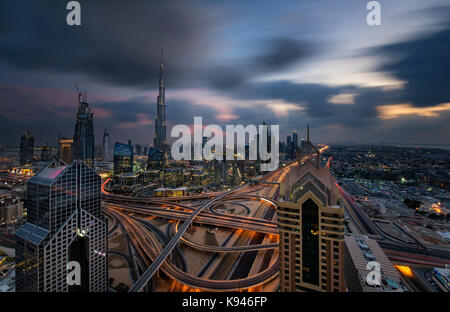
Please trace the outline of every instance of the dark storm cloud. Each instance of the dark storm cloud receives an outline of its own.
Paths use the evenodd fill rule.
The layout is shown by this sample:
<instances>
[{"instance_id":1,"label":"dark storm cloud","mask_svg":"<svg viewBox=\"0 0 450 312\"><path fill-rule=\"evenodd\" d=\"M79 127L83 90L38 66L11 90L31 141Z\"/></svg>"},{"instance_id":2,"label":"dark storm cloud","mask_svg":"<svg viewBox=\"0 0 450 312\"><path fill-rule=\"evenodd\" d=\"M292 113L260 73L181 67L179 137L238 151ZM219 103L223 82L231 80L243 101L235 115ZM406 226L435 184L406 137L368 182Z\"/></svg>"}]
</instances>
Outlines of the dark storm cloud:
<instances>
[{"instance_id":1,"label":"dark storm cloud","mask_svg":"<svg viewBox=\"0 0 450 312\"><path fill-rule=\"evenodd\" d=\"M173 87L192 73L193 64L208 51L212 38L206 38L205 30L213 26L213 21L195 2L175 1L133 1L133 5L123 5L123 1L113 0L80 1L82 9L82 26L70 26L66 25L66 1L28 1L2 0L0 6L0 37L0 59L21 69L86 74L98 79L123 85L144 85L148 87L159 70L159 60L160 48L164 47L171 64L167 69L171 78L170 82Z\"/></svg>"},{"instance_id":2,"label":"dark storm cloud","mask_svg":"<svg viewBox=\"0 0 450 312\"><path fill-rule=\"evenodd\" d=\"M241 86L248 80L259 75L281 71L287 67L306 58L311 55L313 48L311 44L306 42L302 42L288 37L280 37L260 42L257 55L239 59L234 59L222 64L214 65L209 68L206 68L203 75L205 80L214 88L221 90L229 90ZM244 46L243 49L249 48Z\"/></svg>"},{"instance_id":3,"label":"dark storm cloud","mask_svg":"<svg viewBox=\"0 0 450 312\"><path fill-rule=\"evenodd\" d=\"M277 38L267 43L266 51L263 55L256 57L255 62L257 64L261 67L267 70L276 71L282 70L289 65L298 61L301 59L310 55L312 49L310 45L303 42L299 42L289 38Z\"/></svg>"},{"instance_id":4,"label":"dark storm cloud","mask_svg":"<svg viewBox=\"0 0 450 312\"><path fill-rule=\"evenodd\" d=\"M383 66L378 67L380 71L387 72L401 80L406 81L404 92L404 101L420 107L433 106L443 103L450 102L450 77L449 73L450 65L450 7L440 8L439 15L446 15L445 24L441 25L442 29L436 33L424 35L418 38L398 43L383 46L371 51L375 55L381 55L386 61ZM435 9L432 14L437 14Z\"/></svg>"},{"instance_id":5,"label":"dark storm cloud","mask_svg":"<svg viewBox=\"0 0 450 312\"><path fill-rule=\"evenodd\" d=\"M301 110L292 110L287 116L277 117L271 109L264 108L263 104L259 107L248 108L244 107L234 109L234 113L242 118L238 121L243 123L245 119L249 119L254 123L260 123L264 120L272 123L276 123L294 130L300 120L314 122L318 124L337 124L352 128L363 128L368 126L380 124L376 107L380 105L397 104L402 98L402 93L396 90L386 91L378 87L366 88L360 88L352 85L335 87L318 84L298 84L287 81L277 81L275 82L257 83L247 84L235 90L234 96L243 100L281 100L285 102L298 105ZM339 104L331 103L330 99L334 96L348 93L354 94L354 104Z\"/></svg>"}]
</instances>

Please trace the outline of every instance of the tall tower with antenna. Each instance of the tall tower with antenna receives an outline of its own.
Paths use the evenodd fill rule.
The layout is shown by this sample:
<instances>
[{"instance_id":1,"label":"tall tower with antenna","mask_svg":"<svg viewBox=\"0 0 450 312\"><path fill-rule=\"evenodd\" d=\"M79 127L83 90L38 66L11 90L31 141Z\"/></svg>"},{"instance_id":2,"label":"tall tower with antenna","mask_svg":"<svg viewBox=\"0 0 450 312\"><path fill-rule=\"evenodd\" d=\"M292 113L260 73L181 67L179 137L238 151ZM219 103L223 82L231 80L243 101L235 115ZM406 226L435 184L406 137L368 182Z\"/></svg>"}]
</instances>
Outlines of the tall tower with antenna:
<instances>
[{"instance_id":1,"label":"tall tower with antenna","mask_svg":"<svg viewBox=\"0 0 450 312\"><path fill-rule=\"evenodd\" d=\"M74 144L73 148L74 156L74 160L81 160L85 162L88 166L93 167L94 165L94 137L93 114L91 110L87 101L87 92L79 92L77 89L78 93L78 109L74 137Z\"/></svg>"},{"instance_id":2,"label":"tall tower with antenna","mask_svg":"<svg viewBox=\"0 0 450 312\"><path fill-rule=\"evenodd\" d=\"M164 54L161 48L160 70L159 79L159 94L157 98L157 115L155 121L155 126L154 147L156 150L161 152L166 158L167 152L166 134L165 113L165 92L164 69L165 65L164 60Z\"/></svg>"}]
</instances>

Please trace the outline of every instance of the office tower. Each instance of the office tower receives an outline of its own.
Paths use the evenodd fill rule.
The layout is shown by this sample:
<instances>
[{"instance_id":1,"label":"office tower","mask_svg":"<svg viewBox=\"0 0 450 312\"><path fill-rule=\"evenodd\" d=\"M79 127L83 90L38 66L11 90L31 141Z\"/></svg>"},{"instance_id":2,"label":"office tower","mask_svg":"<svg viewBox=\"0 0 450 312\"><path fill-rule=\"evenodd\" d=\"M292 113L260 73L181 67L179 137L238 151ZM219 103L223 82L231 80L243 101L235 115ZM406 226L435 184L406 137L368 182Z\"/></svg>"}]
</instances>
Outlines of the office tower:
<instances>
[{"instance_id":1,"label":"office tower","mask_svg":"<svg viewBox=\"0 0 450 312\"><path fill-rule=\"evenodd\" d=\"M73 149L74 155L74 160L82 160L89 166L94 167L94 134L93 117L93 113L90 108L87 102L87 94L79 94L78 101L79 106L78 108L76 126L75 124L74 145Z\"/></svg>"},{"instance_id":2,"label":"office tower","mask_svg":"<svg viewBox=\"0 0 450 312\"><path fill-rule=\"evenodd\" d=\"M144 146L143 153L144 157L146 154L148 157L148 151L149 153L148 146Z\"/></svg>"},{"instance_id":3,"label":"office tower","mask_svg":"<svg viewBox=\"0 0 450 312\"><path fill-rule=\"evenodd\" d=\"M105 130L103 138L103 144L102 148L103 156L102 154L103 161L108 162L110 161L110 138L109 133Z\"/></svg>"},{"instance_id":4,"label":"office tower","mask_svg":"<svg viewBox=\"0 0 450 312\"><path fill-rule=\"evenodd\" d=\"M349 292L404 292L400 286L400 276L399 274L381 248L376 241L363 235L346 235L344 247L344 269L346 286ZM380 276L379 285L375 282L368 275L372 270L367 268L370 261L376 261L380 266Z\"/></svg>"},{"instance_id":5,"label":"office tower","mask_svg":"<svg viewBox=\"0 0 450 312\"><path fill-rule=\"evenodd\" d=\"M50 161L52 158L52 150L48 144L47 142L46 145L41 147L41 153L40 160L43 161Z\"/></svg>"},{"instance_id":6,"label":"office tower","mask_svg":"<svg viewBox=\"0 0 450 312\"><path fill-rule=\"evenodd\" d=\"M308 128L308 139L297 155L298 163L290 167L287 174L280 184L280 195L278 213L278 219L280 250L280 285L281 291L300 291L304 290L321 291L344 291L343 268L344 220L344 210L336 183L328 168L320 165L320 152L310 141Z\"/></svg>"},{"instance_id":7,"label":"office tower","mask_svg":"<svg viewBox=\"0 0 450 312\"><path fill-rule=\"evenodd\" d=\"M27 131L21 136L20 147L20 164L21 166L26 165L31 165L33 161L34 153L34 136L30 133Z\"/></svg>"},{"instance_id":8,"label":"office tower","mask_svg":"<svg viewBox=\"0 0 450 312\"><path fill-rule=\"evenodd\" d=\"M288 159L292 159L293 152L292 154L293 147L292 144L292 139L290 135L288 135L287 138L287 144L286 151L287 157Z\"/></svg>"},{"instance_id":9,"label":"office tower","mask_svg":"<svg viewBox=\"0 0 450 312\"><path fill-rule=\"evenodd\" d=\"M293 146L294 152L296 152L298 148L298 136L297 131L294 130L292 134Z\"/></svg>"},{"instance_id":10,"label":"office tower","mask_svg":"<svg viewBox=\"0 0 450 312\"><path fill-rule=\"evenodd\" d=\"M133 172L133 147L129 144L125 144L118 142L115 143L114 152L114 174L117 174L129 172Z\"/></svg>"},{"instance_id":11,"label":"office tower","mask_svg":"<svg viewBox=\"0 0 450 312\"><path fill-rule=\"evenodd\" d=\"M163 50L161 50L160 74L159 75L159 94L157 98L157 116L155 120L155 131L154 144L154 148L166 154L167 152L166 134L165 113L165 92L164 69L164 59Z\"/></svg>"},{"instance_id":12,"label":"office tower","mask_svg":"<svg viewBox=\"0 0 450 312\"><path fill-rule=\"evenodd\" d=\"M164 157L163 153L159 150L155 149L154 147L150 147L148 153L148 158L147 162L148 162L147 168L150 169L159 170L163 170L165 166Z\"/></svg>"},{"instance_id":13,"label":"office tower","mask_svg":"<svg viewBox=\"0 0 450 312\"><path fill-rule=\"evenodd\" d=\"M176 167L174 168L165 168L164 171L164 185L165 187L176 188L183 185L184 181L183 168Z\"/></svg>"},{"instance_id":14,"label":"office tower","mask_svg":"<svg viewBox=\"0 0 450 312\"><path fill-rule=\"evenodd\" d=\"M136 143L135 150L135 154L139 156L141 155L141 145L137 144Z\"/></svg>"},{"instance_id":15,"label":"office tower","mask_svg":"<svg viewBox=\"0 0 450 312\"><path fill-rule=\"evenodd\" d=\"M292 143L292 139L290 135L288 135L287 138L287 146L290 147Z\"/></svg>"},{"instance_id":16,"label":"office tower","mask_svg":"<svg viewBox=\"0 0 450 312\"><path fill-rule=\"evenodd\" d=\"M74 141L73 138L67 138L60 136L58 138L58 159L64 161L66 164L70 164L73 160L73 145Z\"/></svg>"},{"instance_id":17,"label":"office tower","mask_svg":"<svg viewBox=\"0 0 450 312\"><path fill-rule=\"evenodd\" d=\"M27 184L27 221L16 233L16 291L51 292L86 291L95 292L107 291L108 284L107 257L107 221L101 210L101 179L94 170L80 161L74 162L69 165L59 161L53 161L29 180ZM69 272L67 265L73 261L79 262L80 268L80 285L69 285L67 278Z\"/></svg>"}]
</instances>

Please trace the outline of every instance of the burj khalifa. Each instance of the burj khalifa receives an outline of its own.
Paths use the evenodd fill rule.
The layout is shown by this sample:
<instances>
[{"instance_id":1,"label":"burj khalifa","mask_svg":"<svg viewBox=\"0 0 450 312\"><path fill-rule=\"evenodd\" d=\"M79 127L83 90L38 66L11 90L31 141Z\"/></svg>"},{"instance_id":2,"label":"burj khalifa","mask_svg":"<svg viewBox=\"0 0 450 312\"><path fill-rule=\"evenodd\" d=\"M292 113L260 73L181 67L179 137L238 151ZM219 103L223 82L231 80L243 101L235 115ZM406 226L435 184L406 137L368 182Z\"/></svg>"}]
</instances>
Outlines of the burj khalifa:
<instances>
[{"instance_id":1,"label":"burj khalifa","mask_svg":"<svg viewBox=\"0 0 450 312\"><path fill-rule=\"evenodd\" d=\"M165 95L164 72L164 57L163 50L161 50L160 72L159 79L159 94L157 98L157 115L155 121L155 129L154 144L154 148L159 151L164 155L167 155L166 131L165 116Z\"/></svg>"}]
</instances>

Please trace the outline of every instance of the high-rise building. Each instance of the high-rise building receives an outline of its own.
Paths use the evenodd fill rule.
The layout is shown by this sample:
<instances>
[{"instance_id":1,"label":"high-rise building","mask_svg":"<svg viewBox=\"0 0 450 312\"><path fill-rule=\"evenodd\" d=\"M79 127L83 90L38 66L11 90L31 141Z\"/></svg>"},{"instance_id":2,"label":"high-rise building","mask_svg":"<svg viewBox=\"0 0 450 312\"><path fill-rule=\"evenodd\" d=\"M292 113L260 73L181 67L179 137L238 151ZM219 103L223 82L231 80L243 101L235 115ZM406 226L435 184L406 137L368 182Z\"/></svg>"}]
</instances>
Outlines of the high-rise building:
<instances>
[{"instance_id":1,"label":"high-rise building","mask_svg":"<svg viewBox=\"0 0 450 312\"><path fill-rule=\"evenodd\" d=\"M30 133L27 131L21 136L20 147L20 164L21 166L26 165L31 165L33 161L34 153L34 136Z\"/></svg>"},{"instance_id":2,"label":"high-rise building","mask_svg":"<svg viewBox=\"0 0 450 312\"><path fill-rule=\"evenodd\" d=\"M292 134L293 146L295 152L297 151L298 147L298 135L297 131L294 130Z\"/></svg>"},{"instance_id":3,"label":"high-rise building","mask_svg":"<svg viewBox=\"0 0 450 312\"><path fill-rule=\"evenodd\" d=\"M308 139L298 153L298 164L290 167L288 172L280 185L280 198L278 204L278 219L280 250L280 287L282 291L302 291L306 290L319 291L345 291L345 285L343 277L344 212L343 204L334 178L327 167L320 165L320 152L310 141L308 128Z\"/></svg>"},{"instance_id":4,"label":"high-rise building","mask_svg":"<svg viewBox=\"0 0 450 312\"><path fill-rule=\"evenodd\" d=\"M292 139L290 135L288 135L287 138L287 146L290 146L292 142Z\"/></svg>"},{"instance_id":5,"label":"high-rise building","mask_svg":"<svg viewBox=\"0 0 450 312\"><path fill-rule=\"evenodd\" d=\"M160 72L159 77L159 94L157 98L157 116L155 120L155 131L154 144L154 148L160 151L164 154L168 153L167 152L166 134L165 113L165 92L164 69L164 59L163 50L161 50Z\"/></svg>"},{"instance_id":6,"label":"high-rise building","mask_svg":"<svg viewBox=\"0 0 450 312\"><path fill-rule=\"evenodd\" d=\"M102 152L104 154L102 155L103 161L107 162L110 161L110 138L109 133L108 133L105 128L105 130L103 138Z\"/></svg>"},{"instance_id":7,"label":"high-rise building","mask_svg":"<svg viewBox=\"0 0 450 312\"><path fill-rule=\"evenodd\" d=\"M89 166L94 167L94 134L93 117L93 113L90 108L87 102L87 94L79 94L78 102L79 104L77 115L77 119L75 127L74 142L73 153L74 151L74 160L82 160Z\"/></svg>"},{"instance_id":8,"label":"high-rise building","mask_svg":"<svg viewBox=\"0 0 450 312\"><path fill-rule=\"evenodd\" d=\"M73 151L73 145L74 141L73 138L67 138L60 136L58 138L58 159L63 161L67 164L68 164L72 163L74 154Z\"/></svg>"},{"instance_id":9,"label":"high-rise building","mask_svg":"<svg viewBox=\"0 0 450 312\"><path fill-rule=\"evenodd\" d=\"M346 285L348 291L353 292L403 292L400 283L400 276L386 255L376 241L363 235L345 235L344 255L345 259L344 269ZM374 280L369 274L374 268L367 264L373 261L378 262L380 275L378 280Z\"/></svg>"},{"instance_id":10,"label":"high-rise building","mask_svg":"<svg viewBox=\"0 0 450 312\"><path fill-rule=\"evenodd\" d=\"M141 145L137 144L136 143L135 150L135 154L139 156L140 156L142 152L142 148Z\"/></svg>"},{"instance_id":11,"label":"high-rise building","mask_svg":"<svg viewBox=\"0 0 450 312\"><path fill-rule=\"evenodd\" d=\"M16 291L51 292L86 291L95 292L107 291L108 284L107 257L107 222L101 211L101 178L94 170L80 161L74 162L68 165L58 161L53 161L29 180L27 184L27 221L16 233ZM68 264L79 263L80 285L73 285L68 283Z\"/></svg>"},{"instance_id":12,"label":"high-rise building","mask_svg":"<svg viewBox=\"0 0 450 312\"><path fill-rule=\"evenodd\" d=\"M41 149L41 153L40 160L43 161L50 161L52 158L52 150L48 144L48 142L44 147L43 145Z\"/></svg>"},{"instance_id":13,"label":"high-rise building","mask_svg":"<svg viewBox=\"0 0 450 312\"><path fill-rule=\"evenodd\" d=\"M154 147L150 147L148 150L147 169L156 170L163 170L165 167L164 158L163 153L159 150L155 149Z\"/></svg>"},{"instance_id":14,"label":"high-rise building","mask_svg":"<svg viewBox=\"0 0 450 312\"><path fill-rule=\"evenodd\" d=\"M287 159L292 159L293 155L293 148L292 139L290 135L288 135L287 138L287 145L286 149Z\"/></svg>"},{"instance_id":15,"label":"high-rise building","mask_svg":"<svg viewBox=\"0 0 450 312\"><path fill-rule=\"evenodd\" d=\"M125 144L118 142L115 143L114 152L114 173L115 175L123 173L132 172L133 172L133 146L130 144Z\"/></svg>"}]
</instances>

